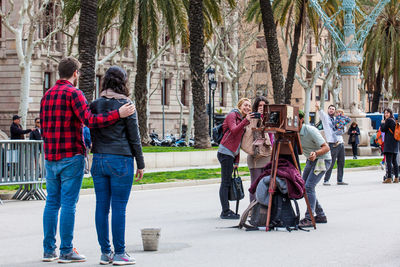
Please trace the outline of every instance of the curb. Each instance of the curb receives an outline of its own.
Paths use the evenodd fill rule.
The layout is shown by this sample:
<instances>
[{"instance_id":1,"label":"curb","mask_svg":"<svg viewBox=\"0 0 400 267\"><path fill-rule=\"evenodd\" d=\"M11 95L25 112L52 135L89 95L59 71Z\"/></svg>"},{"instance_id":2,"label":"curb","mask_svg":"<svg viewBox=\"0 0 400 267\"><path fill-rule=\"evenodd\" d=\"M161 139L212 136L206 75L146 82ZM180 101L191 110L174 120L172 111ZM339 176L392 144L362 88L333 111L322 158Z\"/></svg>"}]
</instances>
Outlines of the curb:
<instances>
[{"instance_id":1,"label":"curb","mask_svg":"<svg viewBox=\"0 0 400 267\"><path fill-rule=\"evenodd\" d=\"M221 182L220 178L210 178L212 179L197 180L193 180L173 182L169 182L153 184L133 185L132 187L132 191L140 191L147 190L162 189L175 188L191 186L206 185L217 184ZM367 166L369 167L347 168L344 169L345 172L366 171L373 170L380 170L380 166ZM80 195L91 195L95 193L94 188L88 189L81 189ZM10 194L0 194L0 199L5 200L10 200L14 193ZM250 176L243 176L242 179L244 181L250 181ZM336 169L334 169L332 173L336 173Z\"/></svg>"}]
</instances>

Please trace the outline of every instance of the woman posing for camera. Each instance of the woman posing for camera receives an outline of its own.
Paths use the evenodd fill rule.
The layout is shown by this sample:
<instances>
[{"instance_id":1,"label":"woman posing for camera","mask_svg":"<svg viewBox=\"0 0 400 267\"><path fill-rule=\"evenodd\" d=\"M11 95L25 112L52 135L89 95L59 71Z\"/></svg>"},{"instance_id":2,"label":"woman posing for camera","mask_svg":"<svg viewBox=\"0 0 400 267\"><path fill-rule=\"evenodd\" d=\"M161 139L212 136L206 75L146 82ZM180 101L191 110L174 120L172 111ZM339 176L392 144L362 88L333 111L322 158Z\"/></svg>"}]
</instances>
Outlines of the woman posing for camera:
<instances>
[{"instance_id":1,"label":"woman posing for camera","mask_svg":"<svg viewBox=\"0 0 400 267\"><path fill-rule=\"evenodd\" d=\"M252 109L253 113L252 114L253 118L250 120L250 124L246 128L243 137L241 145L242 150L248 154L247 158L247 162L249 170L250 170L251 184L262 174L263 168L266 164L270 162L272 153L271 144L269 133L258 131L253 131L252 128L258 128L262 126L262 117L264 110L264 105L268 104L267 99L263 96L258 96L254 101ZM254 194L250 194L250 202L256 199L255 198Z\"/></svg>"},{"instance_id":2,"label":"woman posing for camera","mask_svg":"<svg viewBox=\"0 0 400 267\"><path fill-rule=\"evenodd\" d=\"M387 172L386 177L383 183L392 183L392 168L394 175L395 179L394 180L394 184L399 182L398 174L398 170L397 155L399 147L399 142L394 138L394 134L396 125L395 119L394 119L392 110L387 107L384 111L384 116L385 120L382 120L381 127L380 126L381 131L385 133L385 141L383 153L384 153L386 160L387 168Z\"/></svg>"},{"instance_id":3,"label":"woman posing for camera","mask_svg":"<svg viewBox=\"0 0 400 267\"><path fill-rule=\"evenodd\" d=\"M357 159L357 147L359 143L359 139L360 131L356 122L353 122L349 128L348 132L349 138L348 144L351 145L352 145L353 159Z\"/></svg>"},{"instance_id":4,"label":"woman posing for camera","mask_svg":"<svg viewBox=\"0 0 400 267\"><path fill-rule=\"evenodd\" d=\"M233 169L238 167L240 154L240 148L242 137L245 131L245 127L250 123L251 117L250 113L251 111L251 104L250 100L246 98L241 98L238 103L238 109L235 109L230 112L225 119L222 127L224 135L219 146L217 157L221 165L221 183L219 193L222 210L220 217L222 219L238 219L241 217L229 209L228 195L231 184Z\"/></svg>"},{"instance_id":5,"label":"woman posing for camera","mask_svg":"<svg viewBox=\"0 0 400 267\"><path fill-rule=\"evenodd\" d=\"M113 262L116 265L135 264L135 259L127 254L125 250L125 225L126 207L130 194L133 181L134 171L133 159L135 157L138 169L136 173L137 182L143 177L144 162L137 120L136 111L134 114L124 119L120 120L111 126L103 128L95 128L91 129L92 141L93 162L91 172L94 184L96 197L96 205L95 220L98 239L101 249L102 254L100 260L100 264L108 264ZM90 107L93 114L98 114L105 113L110 110L114 110L129 102L129 91L127 87L127 74L121 67L113 66L108 69L104 77L102 86L101 97L93 102ZM113 245L114 245L115 254L112 253L109 236L109 218L110 204L112 211L111 224Z\"/></svg>"}]
</instances>

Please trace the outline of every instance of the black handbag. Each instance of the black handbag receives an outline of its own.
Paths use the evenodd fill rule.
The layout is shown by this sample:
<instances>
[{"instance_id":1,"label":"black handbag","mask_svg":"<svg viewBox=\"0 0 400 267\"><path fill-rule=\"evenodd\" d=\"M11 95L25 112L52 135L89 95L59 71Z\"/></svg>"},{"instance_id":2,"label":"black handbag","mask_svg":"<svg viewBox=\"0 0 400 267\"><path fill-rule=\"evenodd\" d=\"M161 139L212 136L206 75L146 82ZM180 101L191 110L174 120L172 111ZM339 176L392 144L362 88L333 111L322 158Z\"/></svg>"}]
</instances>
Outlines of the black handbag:
<instances>
[{"instance_id":1,"label":"black handbag","mask_svg":"<svg viewBox=\"0 0 400 267\"><path fill-rule=\"evenodd\" d=\"M239 174L238 169L234 169L233 176L232 181L231 179L231 184L228 196L228 199L231 201L236 201L236 214L238 213L239 203L240 200L244 198L245 195L244 192L241 176L240 178Z\"/></svg>"}]
</instances>

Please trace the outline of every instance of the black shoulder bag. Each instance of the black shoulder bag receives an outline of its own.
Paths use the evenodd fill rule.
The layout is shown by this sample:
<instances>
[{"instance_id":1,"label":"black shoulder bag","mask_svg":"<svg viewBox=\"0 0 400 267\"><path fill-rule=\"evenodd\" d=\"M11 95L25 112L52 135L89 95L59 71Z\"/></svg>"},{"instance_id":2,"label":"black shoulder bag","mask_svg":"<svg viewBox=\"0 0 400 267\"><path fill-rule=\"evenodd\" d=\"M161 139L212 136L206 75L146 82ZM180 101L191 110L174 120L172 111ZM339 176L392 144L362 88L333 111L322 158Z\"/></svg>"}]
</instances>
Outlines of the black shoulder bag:
<instances>
[{"instance_id":1,"label":"black shoulder bag","mask_svg":"<svg viewBox=\"0 0 400 267\"><path fill-rule=\"evenodd\" d=\"M238 169L234 169L233 176L231 183L231 186L229 191L228 198L231 201L235 201L236 199L236 214L238 214L239 202L239 201L245 197L243 186L241 176L240 178Z\"/></svg>"}]
</instances>

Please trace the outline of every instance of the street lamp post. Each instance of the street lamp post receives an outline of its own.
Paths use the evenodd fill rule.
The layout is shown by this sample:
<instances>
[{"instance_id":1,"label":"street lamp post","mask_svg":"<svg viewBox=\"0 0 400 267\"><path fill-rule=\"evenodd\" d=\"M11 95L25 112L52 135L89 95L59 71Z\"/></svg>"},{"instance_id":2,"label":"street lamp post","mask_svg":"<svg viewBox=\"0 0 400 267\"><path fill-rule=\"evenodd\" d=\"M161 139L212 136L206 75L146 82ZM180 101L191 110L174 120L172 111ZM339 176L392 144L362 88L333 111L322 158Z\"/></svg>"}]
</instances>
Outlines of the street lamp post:
<instances>
[{"instance_id":1,"label":"street lamp post","mask_svg":"<svg viewBox=\"0 0 400 267\"><path fill-rule=\"evenodd\" d=\"M217 86L217 81L212 81L210 82L210 86L212 93L212 107L211 105L212 109L212 126L214 129L215 125L215 119L214 121L215 117L214 115L215 109L215 100L214 102L215 97L215 93Z\"/></svg>"},{"instance_id":2,"label":"street lamp post","mask_svg":"<svg viewBox=\"0 0 400 267\"><path fill-rule=\"evenodd\" d=\"M206 72L208 76L209 88L209 101L208 106L209 124L209 135L211 138L211 133L212 125L211 118L213 113L211 99L211 92L213 89L213 97L216 86L215 75L215 68L209 67Z\"/></svg>"},{"instance_id":3,"label":"street lamp post","mask_svg":"<svg viewBox=\"0 0 400 267\"><path fill-rule=\"evenodd\" d=\"M368 92L368 103L369 101L368 105L369 103L369 107L368 111L371 112L371 103L373 94L370 92Z\"/></svg>"}]
</instances>

